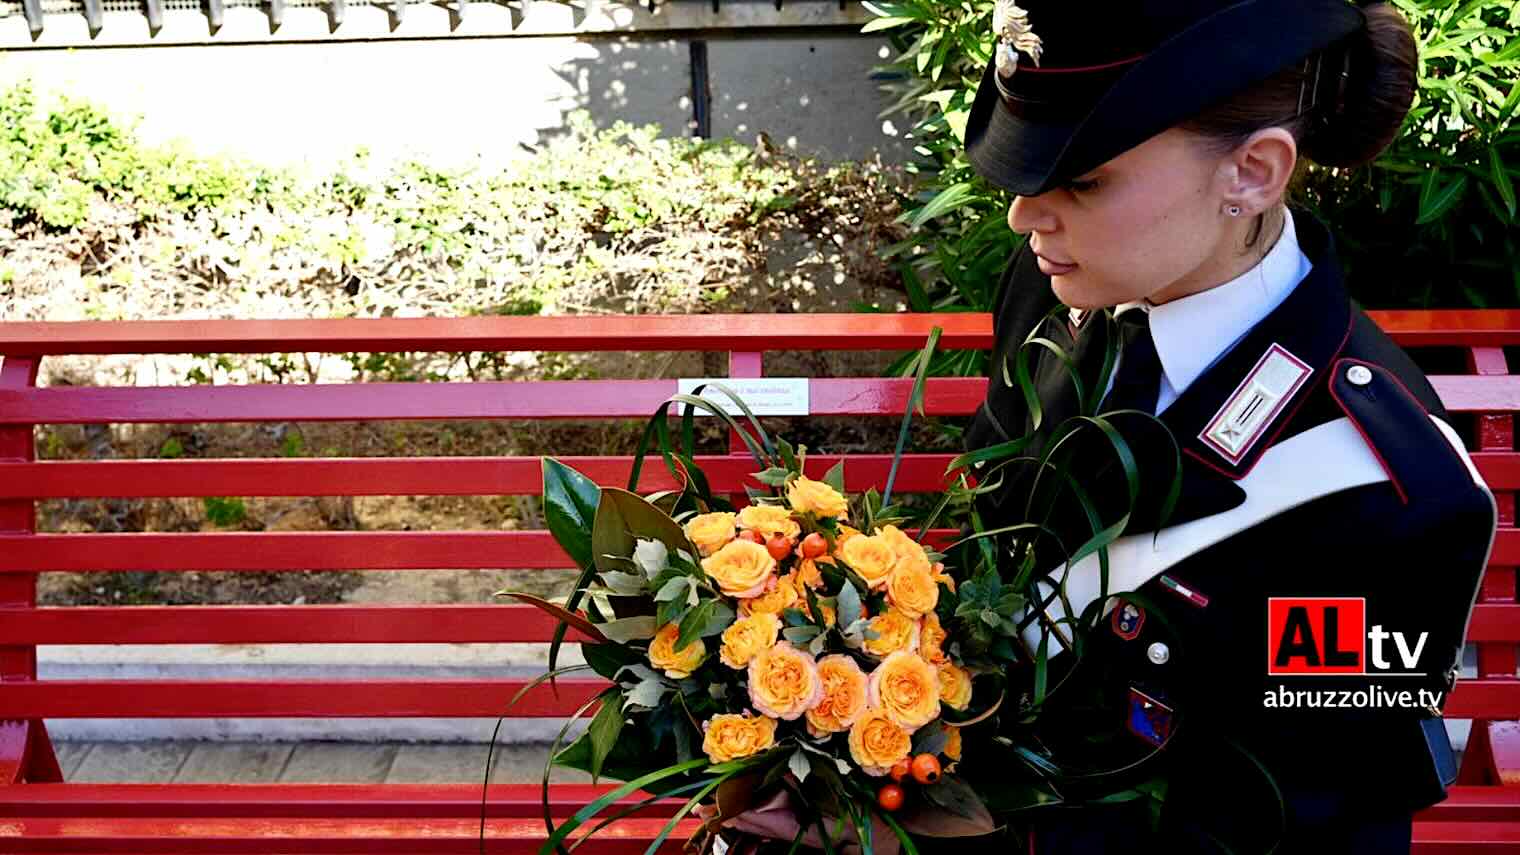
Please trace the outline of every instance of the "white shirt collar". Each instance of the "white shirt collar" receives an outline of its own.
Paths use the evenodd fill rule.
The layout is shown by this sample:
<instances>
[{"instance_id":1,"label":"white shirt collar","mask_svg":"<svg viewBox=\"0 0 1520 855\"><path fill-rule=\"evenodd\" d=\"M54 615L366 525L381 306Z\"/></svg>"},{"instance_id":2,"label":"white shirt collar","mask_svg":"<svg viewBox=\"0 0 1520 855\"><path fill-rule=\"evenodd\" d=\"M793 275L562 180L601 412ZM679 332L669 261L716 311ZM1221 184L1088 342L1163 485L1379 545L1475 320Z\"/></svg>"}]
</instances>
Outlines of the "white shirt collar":
<instances>
[{"instance_id":1,"label":"white shirt collar","mask_svg":"<svg viewBox=\"0 0 1520 855\"><path fill-rule=\"evenodd\" d=\"M1291 214L1285 216L1282 235L1259 264L1227 283L1156 306L1144 300L1119 305L1117 312L1136 305L1149 312L1149 324L1165 378L1158 402L1158 412L1178 396L1286 298L1313 266L1299 247Z\"/></svg>"}]
</instances>

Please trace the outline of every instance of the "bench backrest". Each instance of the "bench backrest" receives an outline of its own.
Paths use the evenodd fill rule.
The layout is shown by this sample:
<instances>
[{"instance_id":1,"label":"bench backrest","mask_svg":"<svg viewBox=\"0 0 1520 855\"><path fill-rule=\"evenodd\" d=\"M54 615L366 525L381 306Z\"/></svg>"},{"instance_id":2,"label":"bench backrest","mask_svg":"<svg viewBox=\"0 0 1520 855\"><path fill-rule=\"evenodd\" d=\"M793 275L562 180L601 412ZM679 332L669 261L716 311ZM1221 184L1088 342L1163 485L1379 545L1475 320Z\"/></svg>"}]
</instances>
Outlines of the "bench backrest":
<instances>
[{"instance_id":1,"label":"bench backrest","mask_svg":"<svg viewBox=\"0 0 1520 855\"><path fill-rule=\"evenodd\" d=\"M390 383L112 388L35 386L42 358L73 354L552 351L726 351L732 377L762 377L765 351L916 350L934 325L944 328L941 349L986 349L992 342L987 314L659 317L589 317L0 324L0 678L0 720L111 717L495 717L524 679L379 680L37 680L36 645L475 642L548 642L553 620L523 605L35 606L37 572L384 570L511 568L521 573L570 565L547 531L105 533L61 534L35 532L38 500L113 497L453 495L538 495L542 477L537 457L35 461L33 426L53 424L271 422L341 420L538 419L646 418L678 388L675 380L589 380L498 383ZM1513 525L1520 461L1513 444L1513 413L1520 408L1520 378L1510 377L1502 348L1520 343L1520 311L1373 312L1374 319L1406 347L1460 349L1467 372L1431 378L1456 420L1472 419L1475 462L1500 499L1501 530L1469 637L1479 647L1479 679L1464 681L1449 701L1448 716L1484 719L1520 719L1520 682L1515 679L1520 623L1514 572L1520 553ZM818 378L808 384L812 415L901 417L912 381L899 378ZM557 697L542 685L512 708L514 717L560 717L572 713L601 688L600 679L563 680ZM938 416L969 416L985 397L985 378L938 378L926 388L926 412ZM753 466L735 436L728 454L701 458L716 491L738 494ZM949 454L908 455L896 481L901 493L940 490ZM849 491L885 484L891 449L848 456ZM625 457L566 457L603 485L625 486L631 460ZM673 486L662 465L646 466L641 490ZM0 728L0 783L5 783L6 741L21 737ZM808 460L819 476L840 457L821 455Z\"/></svg>"}]
</instances>

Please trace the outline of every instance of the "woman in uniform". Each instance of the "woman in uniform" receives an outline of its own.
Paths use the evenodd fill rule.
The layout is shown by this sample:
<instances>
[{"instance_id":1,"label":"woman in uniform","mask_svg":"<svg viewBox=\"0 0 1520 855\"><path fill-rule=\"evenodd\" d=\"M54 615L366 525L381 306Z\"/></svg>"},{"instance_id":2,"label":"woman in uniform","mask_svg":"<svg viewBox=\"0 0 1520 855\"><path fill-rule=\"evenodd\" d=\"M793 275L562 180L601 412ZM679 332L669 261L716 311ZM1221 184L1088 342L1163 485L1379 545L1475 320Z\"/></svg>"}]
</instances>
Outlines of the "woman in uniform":
<instances>
[{"instance_id":1,"label":"woman in uniform","mask_svg":"<svg viewBox=\"0 0 1520 855\"><path fill-rule=\"evenodd\" d=\"M1457 674L1466 628L1497 526L1495 504L1426 376L1348 297L1328 228L1283 200L1306 161L1346 169L1371 162L1396 135L1415 93L1416 48L1406 22L1389 3L1355 5L1345 0L1145 0L1108 4L1024 0L997 5L998 48L981 81L965 135L969 158L979 174L1015 195L1007 223L1027 240L1007 267L1000 288L989 394L966 434L971 450L1033 437L1023 454L1038 456L1067 417L1112 414L1135 454L1139 497L1103 440L1076 458L1101 525L1085 516L1068 491L1033 505L1060 551L1035 541L1046 600L1026 615L1025 641L1099 683L1097 708L1066 687L1054 691L1040 722L1054 758L1086 756L1089 769L1124 769L1162 799L1158 817L1147 800L1074 803L1033 814L1032 852L1408 852L1412 813L1441 800L1456 771L1440 710ZM1024 523L1029 478L1006 466L1002 487L979 500L986 529ZM1110 545L1106 589L1094 554L1066 566L1074 548L1132 509L1121 537ZM1101 599L1082 650L1069 651L1071 620ZM1012 376L1022 350L1041 405L1036 415ZM1000 546L1011 565L1023 552L1005 537Z\"/></svg>"}]
</instances>

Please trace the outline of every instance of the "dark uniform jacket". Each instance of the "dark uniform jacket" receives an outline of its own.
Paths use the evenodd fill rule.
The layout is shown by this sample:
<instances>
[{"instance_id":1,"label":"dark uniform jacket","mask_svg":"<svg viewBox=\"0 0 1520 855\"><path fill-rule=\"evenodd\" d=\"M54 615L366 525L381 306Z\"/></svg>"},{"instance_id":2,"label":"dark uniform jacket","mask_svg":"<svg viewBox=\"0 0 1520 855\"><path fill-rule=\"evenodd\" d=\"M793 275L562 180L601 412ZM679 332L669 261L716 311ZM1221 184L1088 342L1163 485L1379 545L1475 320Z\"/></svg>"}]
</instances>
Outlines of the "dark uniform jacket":
<instances>
[{"instance_id":1,"label":"dark uniform jacket","mask_svg":"<svg viewBox=\"0 0 1520 855\"><path fill-rule=\"evenodd\" d=\"M1098 675L1098 706L1079 690L1059 690L1042 721L1051 750L1100 745L1091 768L1112 768L1137 759L1170 772L1174 796L1187 790L1215 809L1275 803L1246 754L1256 758L1284 789L1331 791L1370 811L1413 811L1441 800L1456 773L1439 711L1459 662L1470 614L1495 536L1496 507L1424 373L1347 296L1329 232L1310 215L1293 211L1300 247L1314 267L1286 298L1158 416L1181 448L1181 494L1172 517L1159 532L1157 517L1178 459L1168 439L1139 417L1114 420L1135 448L1141 476L1140 499L1124 536L1110 547L1111 593L1134 590L1133 602L1110 601L1082 657L1087 676ZM988 397L966 432L972 450L1023 436L1033 427L1022 393L1001 381L1001 366L1033 332L1069 350L1090 389L1100 372L1111 321L1103 311L1088 312L1078 327L1064 313L1045 319L1057 302L1027 245L1009 264L1001 285ZM1338 609L1336 660L1358 652L1367 675L1278 676L1267 670L1284 637L1284 620L1269 624L1271 598L1351 598L1365 601L1360 626L1353 610ZM1053 428L1078 408L1066 367L1047 350L1036 346L1029 364L1046 413L1029 453L1039 455ZM1073 466L1109 525L1127 506L1122 472L1102 442L1082 450ZM1022 522L1031 480L1009 468L1003 489L980 500L987 529ZM1433 708L1357 708L1353 691L1424 689L1441 693ZM1049 522L1069 551L1092 535L1091 525L1068 500L1035 504L1055 508ZM1346 706L1285 709L1269 706L1269 692L1344 688ZM1076 565L1064 581L1076 612L1098 597L1096 555ZM1380 676L1365 635L1376 627L1401 634L1418 663L1407 669L1393 638L1384 637L1379 650L1392 671L1418 671L1420 675ZM1311 666L1304 627L1295 623L1291 665ZM1316 639L1324 635L1323 611L1298 614ZM1061 579L1065 561L1046 552L1037 567ZM1052 670L1075 657L1051 640ZM1102 743L1089 737L1106 728L1125 737ZM1024 636L1038 639L1039 621Z\"/></svg>"}]
</instances>

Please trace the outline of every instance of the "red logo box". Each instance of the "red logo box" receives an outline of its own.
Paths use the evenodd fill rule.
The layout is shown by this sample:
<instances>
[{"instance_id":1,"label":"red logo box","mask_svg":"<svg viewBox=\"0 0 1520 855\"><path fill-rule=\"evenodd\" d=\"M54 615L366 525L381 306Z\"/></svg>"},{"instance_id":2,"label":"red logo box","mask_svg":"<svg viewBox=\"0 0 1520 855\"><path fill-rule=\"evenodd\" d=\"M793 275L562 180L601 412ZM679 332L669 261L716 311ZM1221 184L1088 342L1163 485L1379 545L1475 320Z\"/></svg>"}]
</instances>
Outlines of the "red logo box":
<instances>
[{"instance_id":1,"label":"red logo box","mask_svg":"<svg viewBox=\"0 0 1520 855\"><path fill-rule=\"evenodd\" d=\"M1365 674L1366 616L1366 598L1268 598L1268 675Z\"/></svg>"}]
</instances>

